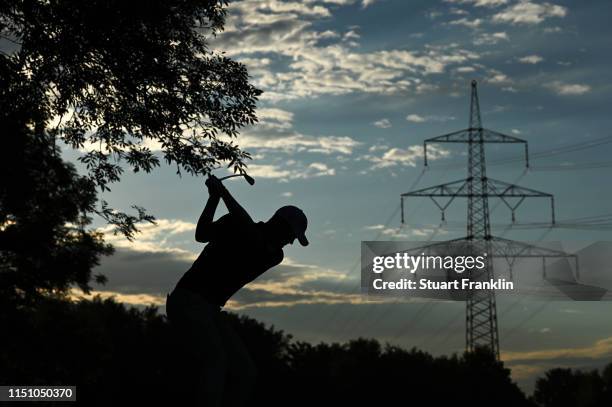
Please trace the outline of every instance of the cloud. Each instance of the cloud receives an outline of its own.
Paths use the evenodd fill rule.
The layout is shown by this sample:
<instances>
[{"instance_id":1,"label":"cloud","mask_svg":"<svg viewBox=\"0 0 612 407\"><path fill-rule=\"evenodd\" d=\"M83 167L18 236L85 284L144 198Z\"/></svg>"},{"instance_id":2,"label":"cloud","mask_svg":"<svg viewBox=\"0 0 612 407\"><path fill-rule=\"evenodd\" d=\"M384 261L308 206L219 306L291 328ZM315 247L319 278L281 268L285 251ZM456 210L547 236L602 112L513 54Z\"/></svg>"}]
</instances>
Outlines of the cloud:
<instances>
[{"instance_id":1,"label":"cloud","mask_svg":"<svg viewBox=\"0 0 612 407\"><path fill-rule=\"evenodd\" d=\"M435 234L446 234L449 232L433 227L431 228L410 228L409 231L409 235L416 237L423 238L432 236Z\"/></svg>"},{"instance_id":2,"label":"cloud","mask_svg":"<svg viewBox=\"0 0 612 407\"><path fill-rule=\"evenodd\" d=\"M362 0L362 8L364 9L373 4L379 0Z\"/></svg>"},{"instance_id":3,"label":"cloud","mask_svg":"<svg viewBox=\"0 0 612 407\"><path fill-rule=\"evenodd\" d=\"M426 119L422 116L415 114L408 114L410 115L406 116L406 120L412 122L417 123L421 123L426 121Z\"/></svg>"},{"instance_id":4,"label":"cloud","mask_svg":"<svg viewBox=\"0 0 612 407\"><path fill-rule=\"evenodd\" d=\"M476 45L494 45L502 41L509 41L509 38L506 32L497 32L493 33L483 33L474 39L473 43Z\"/></svg>"},{"instance_id":5,"label":"cloud","mask_svg":"<svg viewBox=\"0 0 612 407\"><path fill-rule=\"evenodd\" d=\"M382 94L418 93L433 85L423 81L431 75L444 72L448 66L467 62L479 56L473 52L459 48L419 49L413 50L397 49L356 52L355 46L359 36L353 28L342 36L333 30L317 31L315 22L328 17L327 13L309 3L306 7L299 2L289 2L290 6L278 6L275 1L269 2L246 0L232 4L228 18L227 29L213 40L212 47L222 49L229 55L254 64L253 83L265 91L261 99L273 102L326 95L340 95L358 92ZM272 61L262 64L253 63L259 57ZM354 4L354 1L337 1L336 5Z\"/></svg>"},{"instance_id":6,"label":"cloud","mask_svg":"<svg viewBox=\"0 0 612 407\"><path fill-rule=\"evenodd\" d=\"M309 177L314 176L335 175L335 171L333 168L329 168L326 164L322 163L315 162L310 164L309 164L307 173L310 173Z\"/></svg>"},{"instance_id":7,"label":"cloud","mask_svg":"<svg viewBox=\"0 0 612 407\"><path fill-rule=\"evenodd\" d=\"M538 24L549 18L555 17L560 18L567 16L567 8L565 7L546 2L542 3L537 3L526 0L520 0L519 2L493 15L492 20L495 22L500 22L514 24Z\"/></svg>"},{"instance_id":8,"label":"cloud","mask_svg":"<svg viewBox=\"0 0 612 407\"><path fill-rule=\"evenodd\" d=\"M246 65L248 69L251 73L256 70L268 67L272 61L268 58L254 58L244 57L240 57L235 59L239 60L238 61Z\"/></svg>"},{"instance_id":9,"label":"cloud","mask_svg":"<svg viewBox=\"0 0 612 407\"><path fill-rule=\"evenodd\" d=\"M348 155L352 154L354 148L362 144L350 137L346 136L309 136L294 132L285 135L279 134L266 136L262 134L248 132L240 136L240 145L244 150L257 149L263 152L272 150L287 153L304 152L325 154L329 155L335 153Z\"/></svg>"},{"instance_id":10,"label":"cloud","mask_svg":"<svg viewBox=\"0 0 612 407\"><path fill-rule=\"evenodd\" d=\"M380 160L374 160L375 163L373 168L381 168L390 167L398 165L405 165L415 167L417 158L423 158L423 151L422 146L412 146L406 149L396 148L392 148L384 153Z\"/></svg>"},{"instance_id":11,"label":"cloud","mask_svg":"<svg viewBox=\"0 0 612 407\"><path fill-rule=\"evenodd\" d=\"M459 73L468 73L475 72L475 68L470 66L462 66L464 67L459 67L454 70Z\"/></svg>"},{"instance_id":12,"label":"cloud","mask_svg":"<svg viewBox=\"0 0 612 407\"><path fill-rule=\"evenodd\" d=\"M407 225L397 228L391 228L381 224L376 225L372 225L362 228L367 231L378 231L378 235L388 237L394 239L405 239L413 237L419 238L430 237L435 234L445 234L449 233L435 226L429 227L412 227Z\"/></svg>"},{"instance_id":13,"label":"cloud","mask_svg":"<svg viewBox=\"0 0 612 407\"><path fill-rule=\"evenodd\" d=\"M469 15L469 13L465 10L459 8L453 7L449 9L449 13L455 15Z\"/></svg>"},{"instance_id":14,"label":"cloud","mask_svg":"<svg viewBox=\"0 0 612 407\"><path fill-rule=\"evenodd\" d=\"M306 3L300 2L265 1L267 2L258 2L257 8L261 11L269 11L280 14L283 13L294 13L309 16L314 16L327 17L331 15L329 9L320 5L310 5Z\"/></svg>"},{"instance_id":15,"label":"cloud","mask_svg":"<svg viewBox=\"0 0 612 407\"><path fill-rule=\"evenodd\" d=\"M330 168L326 163L314 162L307 165L302 165L287 167L282 167L277 165L267 164L257 165L252 163L248 167L249 173L252 177L278 179L285 181L292 179L306 179L327 176L332 176L336 174L336 170L334 168Z\"/></svg>"},{"instance_id":16,"label":"cloud","mask_svg":"<svg viewBox=\"0 0 612 407\"><path fill-rule=\"evenodd\" d=\"M539 331L539 333L550 333L551 331L551 329L546 327L542 328Z\"/></svg>"},{"instance_id":17,"label":"cloud","mask_svg":"<svg viewBox=\"0 0 612 407\"><path fill-rule=\"evenodd\" d=\"M387 227L386 226L381 224L379 224L375 225L366 226L362 229L369 231L378 230L383 230Z\"/></svg>"},{"instance_id":18,"label":"cloud","mask_svg":"<svg viewBox=\"0 0 612 407\"><path fill-rule=\"evenodd\" d=\"M443 15L443 13L439 11L431 11L427 13L426 12L427 17L433 20L434 19Z\"/></svg>"},{"instance_id":19,"label":"cloud","mask_svg":"<svg viewBox=\"0 0 612 407\"><path fill-rule=\"evenodd\" d=\"M471 28L475 28L480 26L483 21L482 20L478 18L471 20L467 18L459 18L461 19L454 20L449 22L448 24L453 25L460 25L465 26Z\"/></svg>"},{"instance_id":20,"label":"cloud","mask_svg":"<svg viewBox=\"0 0 612 407\"><path fill-rule=\"evenodd\" d=\"M343 35L343 40L359 39L360 37L360 35L354 30L350 30Z\"/></svg>"},{"instance_id":21,"label":"cloud","mask_svg":"<svg viewBox=\"0 0 612 407\"><path fill-rule=\"evenodd\" d=\"M423 158L423 149L422 145L414 145L405 149L397 148L391 148L384 152L382 156L376 156L371 154L367 154L359 158L359 160L365 160L374 164L369 169L375 169L388 168L398 166L406 166L415 167L418 160ZM435 160L448 157L450 155L450 151L431 145L433 146L428 146L428 160Z\"/></svg>"},{"instance_id":22,"label":"cloud","mask_svg":"<svg viewBox=\"0 0 612 407\"><path fill-rule=\"evenodd\" d=\"M155 224L146 223L138 226L140 233L136 234L135 240L129 242L122 234L114 234L114 226L108 225L99 229L104 235L105 241L120 249L128 249L135 252L154 252L167 253L188 260L195 260L194 254L187 250L175 247L170 241L174 237L184 234L194 234L196 226L194 223L176 219L157 219Z\"/></svg>"},{"instance_id":23,"label":"cloud","mask_svg":"<svg viewBox=\"0 0 612 407\"><path fill-rule=\"evenodd\" d=\"M290 258L286 258L281 265L277 266L259 277L237 293L228 304L233 309L237 310L267 307L267 308L288 307L306 304L310 305L317 304L361 304L369 301L355 290L355 282L344 273L331 269L308 264L296 263Z\"/></svg>"},{"instance_id":24,"label":"cloud","mask_svg":"<svg viewBox=\"0 0 612 407\"><path fill-rule=\"evenodd\" d=\"M589 346L578 348L564 348L528 351L514 352L510 351L502 352L502 360L509 362L520 361L538 361L555 360L557 363L560 360L585 359L594 359L609 358L612 354L612 336L598 341Z\"/></svg>"},{"instance_id":25,"label":"cloud","mask_svg":"<svg viewBox=\"0 0 612 407\"><path fill-rule=\"evenodd\" d=\"M238 139L241 148L247 151L256 152L255 156L270 153L292 154L301 153L317 154L327 156L332 154L339 155L351 155L355 148L364 144L348 136L316 136L303 134L295 130L293 126L294 114L289 111L275 107L264 107L257 110L259 122L244 129ZM260 163L256 161L247 163L249 174L255 177L263 178L276 179L283 182L294 179L307 179L325 176L334 176L337 170L318 160L308 163L298 162L283 158L280 164L272 162Z\"/></svg>"},{"instance_id":26,"label":"cloud","mask_svg":"<svg viewBox=\"0 0 612 407\"><path fill-rule=\"evenodd\" d=\"M245 127L238 139L240 146L247 151L252 150L262 153L270 151L288 153L302 152L324 154L352 154L354 148L362 144L348 136L319 136L307 135L297 132L293 127L294 113L278 108L266 107L257 110L259 121L256 125Z\"/></svg>"},{"instance_id":27,"label":"cloud","mask_svg":"<svg viewBox=\"0 0 612 407\"><path fill-rule=\"evenodd\" d=\"M581 95L587 93L592 89L589 85L581 84L571 84L563 83L559 81L555 81L545 85L559 95Z\"/></svg>"},{"instance_id":28,"label":"cloud","mask_svg":"<svg viewBox=\"0 0 612 407\"><path fill-rule=\"evenodd\" d=\"M522 63L529 64L537 64L543 61L544 59L543 57L533 54L535 55L529 55L524 57L518 58L518 61Z\"/></svg>"},{"instance_id":29,"label":"cloud","mask_svg":"<svg viewBox=\"0 0 612 407\"><path fill-rule=\"evenodd\" d=\"M382 119L381 119L372 123L375 127L382 128L388 128L392 127L392 125L390 121L388 119L384 118Z\"/></svg>"},{"instance_id":30,"label":"cloud","mask_svg":"<svg viewBox=\"0 0 612 407\"><path fill-rule=\"evenodd\" d=\"M590 345L582 347L572 348L559 348L513 352L511 351L502 351L501 358L504 362L511 370L513 379L526 382L533 380L533 378L542 374L546 371L553 368L564 367L585 369L587 367L590 369L599 367L612 357L612 337L608 337L597 341ZM551 331L546 328L542 328L538 333L544 334Z\"/></svg>"},{"instance_id":31,"label":"cloud","mask_svg":"<svg viewBox=\"0 0 612 407\"><path fill-rule=\"evenodd\" d=\"M443 0L448 3L463 4L470 4L476 7L494 7L506 4L509 0Z\"/></svg>"},{"instance_id":32,"label":"cloud","mask_svg":"<svg viewBox=\"0 0 612 407\"><path fill-rule=\"evenodd\" d=\"M125 294L118 292L102 290L96 290L90 294L86 294L79 289L73 288L69 295L70 299L74 301L81 299L81 298L91 300L93 297L98 296L102 299L112 298L116 301L122 303L132 306L151 306L151 305L159 307L165 306L166 299L166 295L155 295L140 293L142 294Z\"/></svg>"},{"instance_id":33,"label":"cloud","mask_svg":"<svg viewBox=\"0 0 612 407\"><path fill-rule=\"evenodd\" d=\"M291 128L293 119L293 113L282 109L276 108L259 108L256 112L258 118L260 126L268 128L275 128L284 129Z\"/></svg>"},{"instance_id":34,"label":"cloud","mask_svg":"<svg viewBox=\"0 0 612 407\"><path fill-rule=\"evenodd\" d=\"M249 174L254 177L259 178L276 178L287 179L291 178L292 172L288 169L282 168L276 165L266 164L259 164L261 165L254 164L250 164L248 167Z\"/></svg>"},{"instance_id":35,"label":"cloud","mask_svg":"<svg viewBox=\"0 0 612 407\"><path fill-rule=\"evenodd\" d=\"M382 144L374 144L368 148L368 151L371 152L387 150L390 148L388 145Z\"/></svg>"},{"instance_id":36,"label":"cloud","mask_svg":"<svg viewBox=\"0 0 612 407\"><path fill-rule=\"evenodd\" d=\"M492 69L489 73L490 76L484 79L489 83L497 84L501 84L511 82L510 78L505 74L499 71Z\"/></svg>"},{"instance_id":37,"label":"cloud","mask_svg":"<svg viewBox=\"0 0 612 407\"><path fill-rule=\"evenodd\" d=\"M453 116L447 116L433 115L423 116L416 114L410 114L406 116L406 120L410 122L416 123L433 122L444 122L453 120L457 119Z\"/></svg>"},{"instance_id":38,"label":"cloud","mask_svg":"<svg viewBox=\"0 0 612 407\"><path fill-rule=\"evenodd\" d=\"M252 0L243 0L232 3L233 9L229 10L230 15L234 12L239 12L243 17L245 22L249 24L256 24L260 22L268 23L272 21L277 21L282 17L286 18L291 16L312 17L329 17L331 14L328 8L319 4L312 4L315 2L286 1L272 0L265 1ZM229 29L235 28L231 19Z\"/></svg>"},{"instance_id":39,"label":"cloud","mask_svg":"<svg viewBox=\"0 0 612 407\"><path fill-rule=\"evenodd\" d=\"M94 273L101 273L109 279L105 285L92 284L94 294L100 293L107 297L113 293L124 296L123 301L136 305L146 305L149 301L156 302L162 299L165 300L165 295L171 291L180 278L191 266L197 254L190 251L190 256L184 256L179 248L175 247L173 251L161 248L144 251L118 247L114 255L101 259L101 264L93 269Z\"/></svg>"}]
</instances>

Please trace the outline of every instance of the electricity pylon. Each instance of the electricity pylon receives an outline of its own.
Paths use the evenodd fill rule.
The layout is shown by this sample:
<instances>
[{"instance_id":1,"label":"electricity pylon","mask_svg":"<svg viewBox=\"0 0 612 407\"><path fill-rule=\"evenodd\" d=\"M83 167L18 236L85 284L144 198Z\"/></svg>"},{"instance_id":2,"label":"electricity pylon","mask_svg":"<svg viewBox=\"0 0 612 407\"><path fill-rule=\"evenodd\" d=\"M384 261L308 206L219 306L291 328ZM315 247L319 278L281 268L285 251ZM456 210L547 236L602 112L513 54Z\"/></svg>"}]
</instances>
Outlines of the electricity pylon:
<instances>
[{"instance_id":1,"label":"electricity pylon","mask_svg":"<svg viewBox=\"0 0 612 407\"><path fill-rule=\"evenodd\" d=\"M535 253L544 257L572 257L563 253L492 236L489 212L489 197L499 197L511 211L513 223L515 219L515 211L525 199L533 197L548 198L551 204L552 224L555 224L554 197L550 194L488 178L486 174L485 143L524 144L526 168L529 168L528 146L525 140L483 128L482 125L476 81L471 81L470 126L466 129L424 140L424 163L427 167L427 144L432 143L468 143L468 178L401 194L401 217L404 224L404 197L429 197L441 211L443 222L445 210L456 197L464 197L468 199L467 212L467 237L445 243L465 242L473 253L488 253L486 265L481 271L472 272L470 276L472 281L487 281L494 278L493 257L499 257L499 253L511 253L516 257ZM473 351L478 347L488 347L499 360L499 335L495 294L494 290L474 290L469 292L466 301L466 351ZM445 204L439 202L440 197L450 198Z\"/></svg>"}]
</instances>

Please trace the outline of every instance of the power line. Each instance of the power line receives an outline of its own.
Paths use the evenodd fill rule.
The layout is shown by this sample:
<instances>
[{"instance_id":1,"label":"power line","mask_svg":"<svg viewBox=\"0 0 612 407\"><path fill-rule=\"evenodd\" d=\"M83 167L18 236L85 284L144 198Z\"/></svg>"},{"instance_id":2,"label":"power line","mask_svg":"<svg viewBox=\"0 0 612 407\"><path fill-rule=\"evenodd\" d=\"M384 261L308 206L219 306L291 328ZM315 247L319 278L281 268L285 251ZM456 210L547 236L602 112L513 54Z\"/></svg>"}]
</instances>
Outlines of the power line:
<instances>
[{"instance_id":1,"label":"power line","mask_svg":"<svg viewBox=\"0 0 612 407\"><path fill-rule=\"evenodd\" d=\"M570 144L550 150L546 150L530 153L530 159L537 158L543 158L550 157L566 153L573 152L596 147L607 144L612 143L612 136L605 136L593 140ZM493 160L487 161L487 165L499 165L512 164L524 160L520 157L513 156L511 157L501 158ZM437 165L435 170L440 170L448 168L461 168L465 166L465 164L458 161L445 164ZM593 163L595 165L612 166L612 161L605 161L607 162ZM534 170L542 170L538 168L548 168L546 167L535 167ZM584 165L589 165L590 163L584 163Z\"/></svg>"}]
</instances>

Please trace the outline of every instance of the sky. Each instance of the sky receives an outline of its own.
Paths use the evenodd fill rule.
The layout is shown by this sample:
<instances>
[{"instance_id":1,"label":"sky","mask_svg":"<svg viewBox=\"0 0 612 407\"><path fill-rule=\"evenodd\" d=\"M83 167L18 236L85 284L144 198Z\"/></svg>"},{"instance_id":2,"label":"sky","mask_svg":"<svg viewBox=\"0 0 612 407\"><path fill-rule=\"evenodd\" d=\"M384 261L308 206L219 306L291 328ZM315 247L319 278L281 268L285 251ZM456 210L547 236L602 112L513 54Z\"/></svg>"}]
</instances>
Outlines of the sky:
<instances>
[{"instance_id":1,"label":"sky","mask_svg":"<svg viewBox=\"0 0 612 407\"><path fill-rule=\"evenodd\" d=\"M612 3L605 1L448 0L438 1L362 0L250 1L230 2L225 30L210 45L247 65L254 84L264 91L257 106L258 124L242 130L237 144L254 155L247 172L257 180L253 187L238 179L226 182L227 187L256 220L267 220L280 205L298 205L308 216L309 247L287 246L284 261L233 296L226 309L251 316L308 342L343 341L362 336L408 347L416 346L437 355L463 351L465 306L460 302L373 300L361 294L359 268L361 240L443 240L465 235L466 204L458 198L445 213L447 223L441 225L440 212L429 199L405 200L405 225L400 224L400 193L466 177L466 146L437 144L429 150L429 168L424 171L422 143L425 139L468 127L470 80L477 80L484 127L527 140L532 157L530 170L525 172L521 146L488 145L488 176L554 194L558 221L608 214L612 195L607 187L612 168L611 116L612 88L610 64ZM156 226L146 225L133 243L114 235L101 221L95 221L118 250L95 270L110 278L106 286L96 286L97 291L133 305L157 304L163 314L165 298L203 247L194 240L195 225L208 196L203 179L184 175L179 178L173 168L163 167L150 174L127 174L103 196L115 208L128 209L132 203L143 206L158 219ZM599 368L612 360L612 327L610 302L534 301L499 298L498 305L501 354L515 381L530 392L535 378L551 367ZM606 228L509 228L511 212L491 200L493 234L511 239L596 241L611 240ZM549 222L550 206L541 199L523 203L516 213L518 223ZM64 150L65 157L74 162L81 152ZM217 216L226 212L221 204Z\"/></svg>"}]
</instances>

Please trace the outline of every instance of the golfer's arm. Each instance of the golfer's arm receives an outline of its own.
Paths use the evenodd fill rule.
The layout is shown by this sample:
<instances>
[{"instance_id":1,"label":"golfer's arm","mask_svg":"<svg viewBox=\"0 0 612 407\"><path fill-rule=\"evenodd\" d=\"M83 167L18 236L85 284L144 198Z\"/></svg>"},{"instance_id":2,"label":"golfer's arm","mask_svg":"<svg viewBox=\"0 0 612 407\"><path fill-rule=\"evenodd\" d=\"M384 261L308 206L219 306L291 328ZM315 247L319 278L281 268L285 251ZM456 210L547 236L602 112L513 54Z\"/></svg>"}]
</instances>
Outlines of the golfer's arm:
<instances>
[{"instance_id":1,"label":"golfer's arm","mask_svg":"<svg viewBox=\"0 0 612 407\"><path fill-rule=\"evenodd\" d=\"M211 195L208 200L203 211L200 216L197 225L196 229L195 236L196 241L203 243L210 241L211 237L213 218L220 199L219 195Z\"/></svg>"},{"instance_id":2,"label":"golfer's arm","mask_svg":"<svg viewBox=\"0 0 612 407\"><path fill-rule=\"evenodd\" d=\"M221 196L229 212L234 216L241 221L246 222L253 223L252 219L248 213L234 198L225 187L223 189Z\"/></svg>"}]
</instances>

